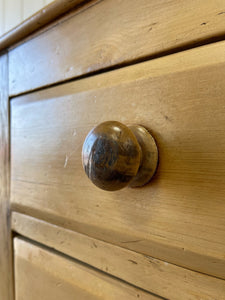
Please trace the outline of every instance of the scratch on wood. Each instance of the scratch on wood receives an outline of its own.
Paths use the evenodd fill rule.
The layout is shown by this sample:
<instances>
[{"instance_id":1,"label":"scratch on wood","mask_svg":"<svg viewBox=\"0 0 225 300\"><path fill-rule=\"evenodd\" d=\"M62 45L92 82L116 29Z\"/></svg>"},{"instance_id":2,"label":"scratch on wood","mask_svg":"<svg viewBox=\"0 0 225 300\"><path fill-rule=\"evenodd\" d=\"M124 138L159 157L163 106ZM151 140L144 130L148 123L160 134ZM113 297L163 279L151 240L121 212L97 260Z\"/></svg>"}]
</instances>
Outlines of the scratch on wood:
<instances>
[{"instance_id":1,"label":"scratch on wood","mask_svg":"<svg viewBox=\"0 0 225 300\"><path fill-rule=\"evenodd\" d=\"M69 158L77 151L72 151L71 153L67 155L66 153L66 155L64 163L64 168L66 168L68 163Z\"/></svg>"},{"instance_id":2,"label":"scratch on wood","mask_svg":"<svg viewBox=\"0 0 225 300\"><path fill-rule=\"evenodd\" d=\"M139 240L125 241L120 242L122 243L134 243L144 241L141 239Z\"/></svg>"},{"instance_id":3,"label":"scratch on wood","mask_svg":"<svg viewBox=\"0 0 225 300\"><path fill-rule=\"evenodd\" d=\"M166 115L164 115L164 117L167 121L171 121L169 117Z\"/></svg>"},{"instance_id":4,"label":"scratch on wood","mask_svg":"<svg viewBox=\"0 0 225 300\"><path fill-rule=\"evenodd\" d=\"M69 157L70 156L66 155L64 164L64 168L66 168L68 163Z\"/></svg>"},{"instance_id":5,"label":"scratch on wood","mask_svg":"<svg viewBox=\"0 0 225 300\"><path fill-rule=\"evenodd\" d=\"M130 259L127 261L129 261L134 264L139 264L135 261Z\"/></svg>"},{"instance_id":6,"label":"scratch on wood","mask_svg":"<svg viewBox=\"0 0 225 300\"><path fill-rule=\"evenodd\" d=\"M93 245L96 249L97 247L97 246L95 242L93 242Z\"/></svg>"}]
</instances>

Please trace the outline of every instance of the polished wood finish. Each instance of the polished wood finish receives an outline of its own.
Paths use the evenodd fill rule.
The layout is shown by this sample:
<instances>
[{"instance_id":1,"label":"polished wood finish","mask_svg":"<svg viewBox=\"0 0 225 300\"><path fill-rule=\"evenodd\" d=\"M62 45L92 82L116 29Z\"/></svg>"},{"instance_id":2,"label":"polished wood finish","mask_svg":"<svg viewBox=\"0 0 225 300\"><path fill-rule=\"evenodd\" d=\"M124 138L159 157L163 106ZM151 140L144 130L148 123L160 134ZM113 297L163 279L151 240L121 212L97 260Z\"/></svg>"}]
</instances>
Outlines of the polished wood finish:
<instances>
[{"instance_id":1,"label":"polished wood finish","mask_svg":"<svg viewBox=\"0 0 225 300\"><path fill-rule=\"evenodd\" d=\"M141 162L137 173L128 186L133 188L137 187L141 187L147 184L148 184L155 174L157 170L158 162L158 149L155 140L152 135L147 129L140 125L128 125L129 129L132 131L136 138L141 149Z\"/></svg>"},{"instance_id":2,"label":"polished wood finish","mask_svg":"<svg viewBox=\"0 0 225 300\"><path fill-rule=\"evenodd\" d=\"M141 148L135 136L129 128L121 123L116 121L107 121L98 125L89 132L84 142L82 150L82 160L84 169L86 174L95 185L104 190L112 191L119 190L128 185L138 172L141 161Z\"/></svg>"},{"instance_id":3,"label":"polished wood finish","mask_svg":"<svg viewBox=\"0 0 225 300\"><path fill-rule=\"evenodd\" d=\"M63 300L61 299L72 300L76 299L85 300L90 300L105 299L109 300L126 299L134 300L139 298L141 299L150 300L159 298L132 286L108 276L71 259L69 257L61 256L45 248L30 243L18 238L14 239L15 278L16 300Z\"/></svg>"},{"instance_id":4,"label":"polished wood finish","mask_svg":"<svg viewBox=\"0 0 225 300\"><path fill-rule=\"evenodd\" d=\"M86 0L54 0L53 2L30 17L11 30L0 37L0 51L13 46L16 43L20 41L35 31L41 28L50 22L53 22L56 18L79 5Z\"/></svg>"},{"instance_id":5,"label":"polished wood finish","mask_svg":"<svg viewBox=\"0 0 225 300\"><path fill-rule=\"evenodd\" d=\"M113 191L121 189L129 185L133 187L139 187L144 185L148 182L155 172L157 165L158 153L156 145L154 140L148 131L143 127L139 125L127 126L117 121L107 121L98 125L89 132L84 142L82 150L82 161L85 172L88 177L95 185L104 190Z\"/></svg>"},{"instance_id":6,"label":"polished wood finish","mask_svg":"<svg viewBox=\"0 0 225 300\"><path fill-rule=\"evenodd\" d=\"M181 300L190 299L190 295L194 295L194 299L220 300L225 299L225 281L176 266L160 260L147 256L119 247L104 242L48 223L19 213L13 212L12 217L12 229L19 234L39 242L84 262L114 276L121 278L127 282L168 299Z\"/></svg>"},{"instance_id":7,"label":"polished wood finish","mask_svg":"<svg viewBox=\"0 0 225 300\"><path fill-rule=\"evenodd\" d=\"M9 174L9 116L8 93L8 65L7 54L0 56L0 300L13 300L13 287L12 264L12 256L11 241L10 222L9 199L9 181L10 183Z\"/></svg>"},{"instance_id":8,"label":"polished wood finish","mask_svg":"<svg viewBox=\"0 0 225 300\"><path fill-rule=\"evenodd\" d=\"M11 103L12 128L11 167L12 184L11 199L13 209L23 212L111 243L119 245L165 261L225 279L225 262L224 258L225 238L225 166L224 105L225 83L225 42L220 42L147 62L36 92L13 99ZM150 129L156 139L160 155L160 161L156 176L146 187L139 189L126 189L112 193L106 192L96 188L88 179L83 171L80 155L85 136L95 125L112 118L125 124L133 123L142 124L145 128Z\"/></svg>"},{"instance_id":9,"label":"polished wood finish","mask_svg":"<svg viewBox=\"0 0 225 300\"><path fill-rule=\"evenodd\" d=\"M212 39L221 39L225 36L224 17L225 5L223 0L200 0L196 1L176 0L169 1L159 0L141 0L137 1L123 0L105 0L96 2L86 10L65 21L40 35L35 37L10 51L9 56L10 81L9 79L10 95L14 95L86 74L114 66L120 66L170 52L201 43L205 43ZM34 22L35 27L40 20L37 15ZM61 1L75 4L78 0L68 1ZM27 26L29 29L32 21L27 21ZM53 1L60 4L61 0ZM45 18L46 13L41 17Z\"/></svg>"}]
</instances>

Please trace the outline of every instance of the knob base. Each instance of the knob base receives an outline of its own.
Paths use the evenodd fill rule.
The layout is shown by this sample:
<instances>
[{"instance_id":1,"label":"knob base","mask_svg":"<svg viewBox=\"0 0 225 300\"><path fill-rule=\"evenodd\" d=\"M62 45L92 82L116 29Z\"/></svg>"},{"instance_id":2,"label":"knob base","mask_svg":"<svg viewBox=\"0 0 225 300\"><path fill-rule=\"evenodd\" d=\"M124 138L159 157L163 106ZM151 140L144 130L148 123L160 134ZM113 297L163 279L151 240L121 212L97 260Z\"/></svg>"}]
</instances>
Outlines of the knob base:
<instances>
[{"instance_id":1,"label":"knob base","mask_svg":"<svg viewBox=\"0 0 225 300\"><path fill-rule=\"evenodd\" d=\"M147 129L142 126L138 125L131 125L127 127L132 131L136 138L141 148L142 152L142 157L140 166L137 174L136 175L129 184L129 187L135 188L136 187L140 187L146 184L151 180L155 173L158 165L158 151L156 143L153 137Z\"/></svg>"}]
</instances>

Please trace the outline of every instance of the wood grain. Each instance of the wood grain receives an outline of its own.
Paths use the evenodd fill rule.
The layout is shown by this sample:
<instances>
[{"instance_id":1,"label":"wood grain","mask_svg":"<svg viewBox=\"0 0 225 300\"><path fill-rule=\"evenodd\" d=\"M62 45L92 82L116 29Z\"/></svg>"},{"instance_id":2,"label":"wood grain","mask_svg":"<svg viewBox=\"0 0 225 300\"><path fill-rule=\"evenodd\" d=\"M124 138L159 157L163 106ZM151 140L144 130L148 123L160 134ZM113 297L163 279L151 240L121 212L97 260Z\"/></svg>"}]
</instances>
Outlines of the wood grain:
<instances>
[{"instance_id":1,"label":"wood grain","mask_svg":"<svg viewBox=\"0 0 225 300\"><path fill-rule=\"evenodd\" d=\"M12 229L19 234L55 249L112 275L120 278L127 282L153 293L168 299L174 299L181 300L189 299L220 300L225 299L225 281L199 273L188 270L151 257L147 256L116 246L92 238L48 223L28 216L13 212L12 217Z\"/></svg>"},{"instance_id":2,"label":"wood grain","mask_svg":"<svg viewBox=\"0 0 225 300\"><path fill-rule=\"evenodd\" d=\"M20 5L19 1L14 1L10 0L9 2L8 0L4 2L9 4L7 5L17 5L17 11L11 7L6 11L8 15L13 11L16 18L16 22L13 22L10 16L9 15L7 19L11 21L8 28L12 29L0 37L0 51L1 51L11 46L20 41L35 31L41 28L54 20L61 15L74 8L86 0L55 0L46 7L41 10L37 12L29 18L25 20L19 24L20 21L22 21L22 16L19 17L18 10L22 9L22 4ZM14 28L11 28L16 25L18 25ZM24 6L26 7L26 3ZM23 12L26 13L26 11Z\"/></svg>"},{"instance_id":3,"label":"wood grain","mask_svg":"<svg viewBox=\"0 0 225 300\"><path fill-rule=\"evenodd\" d=\"M132 250L182 266L225 279L225 138L224 133L225 117L225 42L220 42L103 74L51 88L12 99L11 103L12 127L12 150L12 187L11 200L13 209L44 219L59 225ZM156 175L148 186L137 189L125 189L110 193L96 188L88 179L82 167L81 158L82 145L86 135L96 125L107 120L116 120L126 124L139 124L150 130L157 142L159 151L159 166Z\"/></svg>"},{"instance_id":4,"label":"wood grain","mask_svg":"<svg viewBox=\"0 0 225 300\"><path fill-rule=\"evenodd\" d=\"M12 267L11 236L10 226L9 197L9 116L8 93L8 81L7 54L0 56L0 300L13 300L13 284Z\"/></svg>"},{"instance_id":5,"label":"wood grain","mask_svg":"<svg viewBox=\"0 0 225 300\"><path fill-rule=\"evenodd\" d=\"M49 250L30 243L18 238L14 238L15 258L15 278L16 300L60 300L64 299L69 300L80 299L85 300L108 299L106 300L129 299L160 299L139 289L117 280L106 275L63 256L61 256Z\"/></svg>"},{"instance_id":6,"label":"wood grain","mask_svg":"<svg viewBox=\"0 0 225 300\"><path fill-rule=\"evenodd\" d=\"M224 21L225 1L221 0L212 1L208 0L175 0L169 1L141 0L137 1L123 0L106 0L98 2L94 5L83 11L55 27L13 49L9 54L10 85L10 95L15 95L44 86L110 67L123 65L167 52L173 49L179 49L213 39L224 36L225 32ZM41 20L36 15L34 25ZM30 28L30 21L26 27Z\"/></svg>"},{"instance_id":7,"label":"wood grain","mask_svg":"<svg viewBox=\"0 0 225 300\"><path fill-rule=\"evenodd\" d=\"M129 184L138 173L142 159L142 150L137 139L131 130L122 123L114 121L108 121L97 125L91 130L87 136L83 145L82 152L82 162L85 172L88 177L95 185L104 190L112 191L119 190L129 185Z\"/></svg>"}]
</instances>

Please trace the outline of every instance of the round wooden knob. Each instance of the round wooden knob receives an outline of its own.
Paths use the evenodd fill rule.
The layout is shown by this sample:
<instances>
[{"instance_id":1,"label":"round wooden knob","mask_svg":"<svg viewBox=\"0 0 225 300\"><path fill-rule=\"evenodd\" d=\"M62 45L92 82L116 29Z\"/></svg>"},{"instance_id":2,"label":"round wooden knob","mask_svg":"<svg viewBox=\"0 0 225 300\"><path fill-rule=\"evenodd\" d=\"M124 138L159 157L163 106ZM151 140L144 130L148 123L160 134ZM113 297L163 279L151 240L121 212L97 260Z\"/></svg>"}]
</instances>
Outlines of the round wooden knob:
<instances>
[{"instance_id":1,"label":"round wooden knob","mask_svg":"<svg viewBox=\"0 0 225 300\"><path fill-rule=\"evenodd\" d=\"M148 182L154 174L157 167L158 157L158 153L156 144L150 133L143 127L138 125L126 126L119 122L115 121L109 121L100 124L91 130L87 136L83 145L82 154L82 160L84 169L88 177L95 185L104 190L113 191L121 189L126 186L137 187L142 186Z\"/></svg>"}]
</instances>

